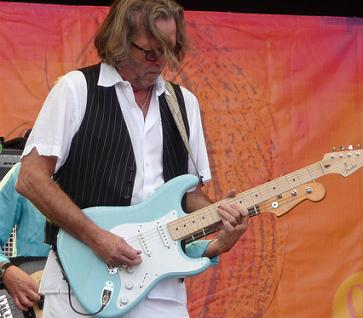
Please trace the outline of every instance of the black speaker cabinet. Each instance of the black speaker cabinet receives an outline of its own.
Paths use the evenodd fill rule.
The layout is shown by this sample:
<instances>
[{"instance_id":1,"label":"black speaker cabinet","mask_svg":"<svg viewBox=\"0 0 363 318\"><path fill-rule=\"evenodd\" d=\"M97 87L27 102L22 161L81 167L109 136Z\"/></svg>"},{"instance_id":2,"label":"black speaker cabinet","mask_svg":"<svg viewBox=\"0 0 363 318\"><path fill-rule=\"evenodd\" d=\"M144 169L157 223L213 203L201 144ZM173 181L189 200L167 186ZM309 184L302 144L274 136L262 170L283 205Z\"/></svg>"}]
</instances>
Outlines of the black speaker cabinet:
<instances>
[{"instance_id":1,"label":"black speaker cabinet","mask_svg":"<svg viewBox=\"0 0 363 318\"><path fill-rule=\"evenodd\" d=\"M21 153L22 155L22 150L14 149L5 149L7 148L3 149L0 155L0 182L6 174L11 168L15 164L20 161Z\"/></svg>"}]
</instances>

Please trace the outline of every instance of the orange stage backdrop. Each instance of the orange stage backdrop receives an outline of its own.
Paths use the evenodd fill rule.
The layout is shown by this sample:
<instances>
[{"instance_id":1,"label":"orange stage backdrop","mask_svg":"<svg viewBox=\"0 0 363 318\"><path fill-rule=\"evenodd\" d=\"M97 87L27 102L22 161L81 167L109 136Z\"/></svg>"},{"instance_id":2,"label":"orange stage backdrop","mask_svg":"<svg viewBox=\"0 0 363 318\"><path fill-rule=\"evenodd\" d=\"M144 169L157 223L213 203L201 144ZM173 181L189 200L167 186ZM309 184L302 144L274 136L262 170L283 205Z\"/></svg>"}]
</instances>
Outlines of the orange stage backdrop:
<instances>
[{"instance_id":1,"label":"orange stage backdrop","mask_svg":"<svg viewBox=\"0 0 363 318\"><path fill-rule=\"evenodd\" d=\"M220 199L231 187L243 191L318 161L334 146L363 143L363 19L344 18L187 12L186 16L194 50L187 58L179 72L166 75L192 90L199 98L203 115L214 180L205 188L212 199ZM235 317L296 318L363 318L363 213L362 208L363 174L361 170L346 178L330 175L320 179L327 189L327 195L321 203L304 202L280 219L268 214L252 218L249 229L233 251L223 256L218 267L188 281L191 318ZM107 7L84 7L11 3L0 2L0 134L8 139L20 135L32 125L44 99L57 77L70 70L98 61L92 43L95 30L108 11Z\"/></svg>"}]
</instances>

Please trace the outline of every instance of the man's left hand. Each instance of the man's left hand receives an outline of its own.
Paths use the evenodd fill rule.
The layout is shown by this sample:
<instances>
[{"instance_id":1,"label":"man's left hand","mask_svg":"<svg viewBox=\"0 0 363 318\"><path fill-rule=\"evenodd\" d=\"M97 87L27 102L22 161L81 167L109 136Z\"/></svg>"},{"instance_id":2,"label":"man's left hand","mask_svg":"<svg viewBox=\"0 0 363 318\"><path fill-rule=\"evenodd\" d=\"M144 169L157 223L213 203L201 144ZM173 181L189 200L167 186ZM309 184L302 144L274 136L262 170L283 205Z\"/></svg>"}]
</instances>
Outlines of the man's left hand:
<instances>
[{"instance_id":1,"label":"man's left hand","mask_svg":"<svg viewBox=\"0 0 363 318\"><path fill-rule=\"evenodd\" d=\"M240 206L236 202L231 204L221 204L217 210L221 217L223 224L216 240L212 241L208 247L204 255L210 258L229 251L238 241L239 239L246 230L248 226L248 211ZM236 196L236 190L231 190L227 195L231 198Z\"/></svg>"},{"instance_id":2,"label":"man's left hand","mask_svg":"<svg viewBox=\"0 0 363 318\"><path fill-rule=\"evenodd\" d=\"M27 311L29 307L32 307L35 302L39 301L41 297L38 293L39 284L34 280L25 272L19 268L15 266L10 266L6 271L3 278L3 282L9 293L13 298L14 302L17 306L17 307L23 311Z\"/></svg>"}]
</instances>

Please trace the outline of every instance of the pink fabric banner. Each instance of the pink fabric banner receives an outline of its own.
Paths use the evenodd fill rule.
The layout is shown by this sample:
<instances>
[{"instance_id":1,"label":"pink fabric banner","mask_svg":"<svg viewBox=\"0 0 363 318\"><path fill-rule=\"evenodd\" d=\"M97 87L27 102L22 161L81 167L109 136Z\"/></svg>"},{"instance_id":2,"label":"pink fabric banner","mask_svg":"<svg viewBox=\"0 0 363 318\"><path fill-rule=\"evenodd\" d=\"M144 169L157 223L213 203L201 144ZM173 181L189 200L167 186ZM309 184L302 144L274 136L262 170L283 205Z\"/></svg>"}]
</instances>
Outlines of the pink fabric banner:
<instances>
[{"instance_id":1,"label":"pink fabric banner","mask_svg":"<svg viewBox=\"0 0 363 318\"><path fill-rule=\"evenodd\" d=\"M205 189L212 199L219 200L233 187L242 192L319 161L335 146L363 144L363 19L348 18L242 14L202 12L186 12L187 24L193 47L179 71L174 73L166 72L166 76L190 89L199 97L214 180ZM231 252L222 256L219 266L201 275L187 280L191 318L222 317L310 318L324 317L345 318L362 317L363 252L362 171L359 170L345 179L333 174L320 179L327 191L326 197L318 203L307 200L279 219L268 213L253 218L246 234ZM105 7L67 6L0 2L0 134L8 139L19 135L32 126L44 99L58 77L72 69L99 61L93 46L93 36L98 26L109 10ZM353 165L362 166L362 159L353 156L352 166L346 167L344 171L354 170ZM287 207L294 198L289 192L279 205ZM280 198L273 198L264 209L273 211L272 203Z\"/></svg>"}]
</instances>

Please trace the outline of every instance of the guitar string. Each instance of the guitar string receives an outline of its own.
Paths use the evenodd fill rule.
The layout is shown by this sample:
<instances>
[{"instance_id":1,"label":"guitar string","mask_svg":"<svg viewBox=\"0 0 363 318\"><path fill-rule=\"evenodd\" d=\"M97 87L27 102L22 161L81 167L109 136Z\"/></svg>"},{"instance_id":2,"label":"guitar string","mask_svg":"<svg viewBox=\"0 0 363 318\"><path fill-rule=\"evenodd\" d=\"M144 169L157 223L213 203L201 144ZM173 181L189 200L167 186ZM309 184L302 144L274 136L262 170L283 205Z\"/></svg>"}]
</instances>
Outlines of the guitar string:
<instances>
[{"instance_id":1,"label":"guitar string","mask_svg":"<svg viewBox=\"0 0 363 318\"><path fill-rule=\"evenodd\" d=\"M245 208L252 207L257 204L265 201L273 197L285 192L289 191L293 189L297 186L303 185L324 175L325 174L321 172L322 170L320 163L316 163L306 168L301 169L294 173L292 173L269 182L263 185L258 186L245 192L239 194L233 198L228 198L216 203L211 205L205 209L211 207L215 208L217 206L222 203L227 204L233 203L238 200L243 200L239 203L243 203ZM272 195L269 185L275 184L279 189L275 195ZM296 180L288 180L289 176L290 177L294 175L297 179L299 184L291 185L290 181L296 182ZM342 164L336 164L337 168L344 167L344 163ZM285 185L288 184L288 187L284 190L282 189L282 185ZM303 177L308 175L308 180L304 181L300 180L305 178ZM178 220L180 220L180 224L184 224L182 218ZM312 175L318 172L318 175L314 176ZM266 196L266 198L261 200L260 198ZM277 191L273 188L272 186L272 190ZM194 212L197 213L201 210Z\"/></svg>"},{"instance_id":2,"label":"guitar string","mask_svg":"<svg viewBox=\"0 0 363 318\"><path fill-rule=\"evenodd\" d=\"M160 235L156 228L144 232L148 234L142 236L149 241L156 239L161 240ZM138 243L139 243L139 239L137 237L133 236L125 240L132 246L135 246L137 242ZM294 199L297 197L288 197L290 198L280 199L280 204L283 205L295 200ZM262 204L260 207L261 213L268 212L270 211L264 211L271 207L271 205L269 204ZM166 224L162 226L166 227Z\"/></svg>"},{"instance_id":3,"label":"guitar string","mask_svg":"<svg viewBox=\"0 0 363 318\"><path fill-rule=\"evenodd\" d=\"M169 222L166 224L162 225L163 229L167 228L167 224L173 223L176 227L180 226L184 227L185 221L187 217L193 216L194 220L199 214L203 214L207 217L216 214L216 209L220 204L222 202L228 204L237 200L235 199L246 198L245 192L236 197L227 199L218 203L213 204L205 208L199 210L191 214ZM144 240L151 240L157 237L159 239L160 235L159 231L155 228L153 228L144 232L140 233L143 237ZM136 234L127 238L123 238L132 246L138 243L142 246L139 241L139 238ZM295 174L297 175L299 171L308 176L310 181L320 177L312 177L310 171L306 168L298 170ZM295 188L290 186L292 185L287 181L283 181L283 179L287 178L293 174L290 174L283 177L278 178L274 183L286 184L286 182L289 184L289 190ZM310 166L310 168L314 167L316 169L321 170L320 162ZM344 163L335 165L339 168L344 167ZM250 190L259 189L262 186ZM308 182L307 180L305 183L301 183L300 186ZM322 172L320 175L321 176L325 175ZM256 204L251 204L251 207L255 205ZM185 234L189 235L188 233Z\"/></svg>"},{"instance_id":4,"label":"guitar string","mask_svg":"<svg viewBox=\"0 0 363 318\"><path fill-rule=\"evenodd\" d=\"M216 214L215 209L220 203L220 202L211 205L203 209L201 209L192 214L186 217L194 216L193 217L195 218L197 213L200 212L199 213L203 212L203 215L212 214L210 213ZM149 230L142 233L141 233L145 239L151 240L155 237L159 237L160 236L159 231L158 231L154 228ZM186 218L182 217L178 219L167 223L173 223L175 224L184 226L185 222L185 219ZM125 237L125 240L130 243L128 244L138 243L139 241L138 237L136 236L132 236L127 239ZM310 180L312 179L311 174L311 172L307 171L309 169L305 168L304 168L299 170L295 173L294 174L298 174L298 171L302 171L306 173L305 174L310 176ZM321 170L320 162L319 162L308 167L313 167L319 169L317 170ZM225 199L225 203L228 204L232 202L235 202L236 198L235 196L235 198ZM338 169L339 168L344 167L344 163L342 164L337 164ZM278 179L277 178L276 183L278 183L277 179L278 180L282 180L283 177L282 177ZM285 176L286 177L293 174L290 174ZM291 184L289 187L291 190L293 187L291 189ZM283 181L284 184L287 181ZM299 185L302 185L306 183L303 183Z\"/></svg>"},{"instance_id":5,"label":"guitar string","mask_svg":"<svg viewBox=\"0 0 363 318\"><path fill-rule=\"evenodd\" d=\"M199 210L194 213L186 216L188 217L193 216L193 218L197 217L196 213L202 213L207 216L212 214L215 215L215 210L221 202L210 205L210 206ZM150 240L156 237L159 238L160 235L158 230L154 228L141 233L144 239ZM172 223L180 226L180 225L184 226L185 222L185 216L180 218L163 225L165 227L170 223ZM128 238L124 238L130 245L135 244L139 242L138 236L132 236ZM235 202L237 197L229 198L224 200L225 203L228 204L232 202ZM297 170L299 171L304 171L306 175L309 175L310 181L314 178L311 177L311 172L307 171L306 172L307 168ZM310 166L321 170L320 162ZM337 167L344 167L344 163L342 164L337 164ZM275 181L277 184L282 177ZM289 186L290 190L294 188L294 187ZM286 183L286 180L279 183ZM299 184L302 185L308 182ZM287 177L292 174L284 176ZM243 196L243 192L242 194L239 196ZM320 175L323 176L323 174Z\"/></svg>"},{"instance_id":6,"label":"guitar string","mask_svg":"<svg viewBox=\"0 0 363 318\"><path fill-rule=\"evenodd\" d=\"M207 216L210 216L211 214L215 215L215 211L219 205L223 202L225 204L229 204L245 198L249 196L251 201L254 201L252 204L248 205L245 204L246 208L256 205L256 203L253 197L252 194L257 193L255 189L260 187L255 188L250 190L255 190L253 193L245 194L243 193L233 198L228 198L216 203L212 204L205 208L199 210L192 214L186 216L188 218L197 219L200 214ZM183 228L185 223L185 216L180 218L175 220L167 223L172 223L177 227ZM149 234L155 232L157 237L161 234L154 228L139 234L142 234L144 238L150 239ZM124 239L131 244L139 242L138 236L132 236L127 239ZM310 172L306 172L307 168L297 170L299 171L303 171L305 175L309 175L310 182L312 178ZM280 178L275 181L278 187L278 183L284 184L288 183ZM317 163L309 167L314 166L319 171L321 171L321 166ZM270 189L264 192L269 193L269 199L271 198ZM260 191L259 191L261 195L264 193ZM305 184L304 182L299 185ZM290 184L289 186L290 190L291 188ZM284 177L288 177L288 175ZM298 172L294 173L297 174Z\"/></svg>"},{"instance_id":7,"label":"guitar string","mask_svg":"<svg viewBox=\"0 0 363 318\"><path fill-rule=\"evenodd\" d=\"M143 237L148 240L152 240L156 239L160 240L160 235L157 229L153 228L142 233ZM10 310L12 314L17 313L13 311L15 310L19 312L18 313L22 312L14 303L12 304L8 302L8 309L3 306L2 311L3 315L7 310ZM213 204L205 208L204 207L203 215L207 215L212 213L215 214L215 209L221 202L217 204ZM140 241L136 235L130 237L125 239L131 246ZM176 224L184 224L186 220L181 220L179 220L184 218L183 217L176 220L169 222L161 227L166 228L168 223L176 222ZM290 198L280 199L281 204L285 204L296 198L294 197L288 197ZM289 181L283 181L282 177L271 183L282 184L289 183ZM227 204L233 202L235 202L238 197L223 200L223 202ZM268 187L267 185L262 185L250 190L252 190L256 193L258 188L264 189ZM261 208L263 209L268 207L270 205L262 203ZM306 172L307 168L303 169L300 170L305 171L304 174L311 176L310 172ZM270 194L270 189L264 192L269 194ZM298 170L295 174L299 179ZM243 192L239 197L244 197ZM262 197L263 192L259 191ZM344 163L339 166L343 167ZM299 185L305 184L304 182ZM289 185L290 189L292 189L291 186ZM252 196L252 193L248 195ZM286 178L290 175L287 175Z\"/></svg>"}]
</instances>

